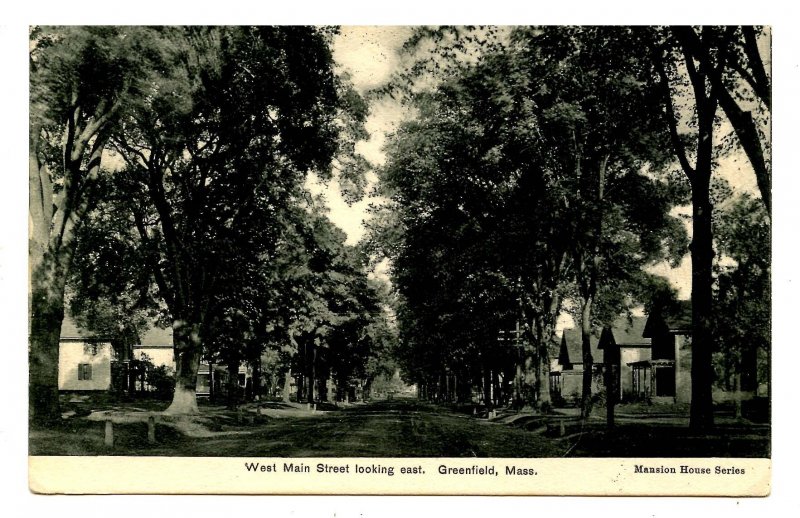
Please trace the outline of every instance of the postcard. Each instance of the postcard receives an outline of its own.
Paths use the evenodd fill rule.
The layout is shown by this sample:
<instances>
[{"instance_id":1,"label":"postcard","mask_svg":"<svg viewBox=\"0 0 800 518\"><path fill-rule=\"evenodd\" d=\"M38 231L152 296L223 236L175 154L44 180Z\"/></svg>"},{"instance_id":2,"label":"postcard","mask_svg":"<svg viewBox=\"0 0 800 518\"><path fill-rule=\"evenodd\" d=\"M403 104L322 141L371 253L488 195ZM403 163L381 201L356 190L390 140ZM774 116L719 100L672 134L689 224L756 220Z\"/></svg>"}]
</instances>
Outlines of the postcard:
<instances>
[{"instance_id":1,"label":"postcard","mask_svg":"<svg viewBox=\"0 0 800 518\"><path fill-rule=\"evenodd\" d=\"M31 492L49 494L570 495L669 496L767 496L772 484L772 341L771 28L760 26L93 26L30 26L29 225L29 481Z\"/></svg>"}]
</instances>

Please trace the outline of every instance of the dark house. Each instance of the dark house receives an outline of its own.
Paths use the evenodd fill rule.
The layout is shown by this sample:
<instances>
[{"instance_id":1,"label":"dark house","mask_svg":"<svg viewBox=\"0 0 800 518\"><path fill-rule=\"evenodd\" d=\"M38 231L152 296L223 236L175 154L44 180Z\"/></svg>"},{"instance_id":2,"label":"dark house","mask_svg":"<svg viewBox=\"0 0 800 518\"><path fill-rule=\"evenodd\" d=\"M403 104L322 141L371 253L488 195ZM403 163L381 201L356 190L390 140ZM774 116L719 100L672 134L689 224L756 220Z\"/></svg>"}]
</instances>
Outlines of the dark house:
<instances>
[{"instance_id":1,"label":"dark house","mask_svg":"<svg viewBox=\"0 0 800 518\"><path fill-rule=\"evenodd\" d=\"M608 383L612 381L619 401L645 400L667 402L689 402L691 395L691 306L688 300L657 306L648 317L621 315L613 324L604 328L598 337L593 334L591 338L593 366L592 393L598 392ZM581 334L579 329L568 329L563 331L559 353L551 368L551 387L554 395L569 400L579 397L582 387L582 375L583 371Z\"/></svg>"},{"instance_id":2,"label":"dark house","mask_svg":"<svg viewBox=\"0 0 800 518\"><path fill-rule=\"evenodd\" d=\"M563 398L564 400L575 401L582 394L582 379L584 368L582 354L582 338L580 329L576 328L562 330L561 343L558 358L552 362L550 372L550 382L551 392L554 399ZM603 359L603 353L598 347L598 337L592 334L590 341L591 346L593 378L592 393L598 392L600 388Z\"/></svg>"},{"instance_id":3,"label":"dark house","mask_svg":"<svg viewBox=\"0 0 800 518\"><path fill-rule=\"evenodd\" d=\"M677 301L655 306L648 318L642 336L651 340L651 358L632 364L634 389L636 395L654 399L671 399L676 402L688 403L691 399L691 344L692 314L690 301Z\"/></svg>"}]
</instances>

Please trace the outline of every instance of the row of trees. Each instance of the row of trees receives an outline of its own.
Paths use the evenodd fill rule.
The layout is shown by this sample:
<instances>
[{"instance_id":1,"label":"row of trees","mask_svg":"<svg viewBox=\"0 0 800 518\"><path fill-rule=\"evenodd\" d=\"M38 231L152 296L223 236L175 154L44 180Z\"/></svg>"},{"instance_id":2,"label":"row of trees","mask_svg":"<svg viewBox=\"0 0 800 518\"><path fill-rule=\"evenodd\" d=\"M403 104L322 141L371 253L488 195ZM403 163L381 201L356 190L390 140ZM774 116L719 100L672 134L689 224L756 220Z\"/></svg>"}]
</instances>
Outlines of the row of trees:
<instances>
[{"instance_id":1,"label":"row of trees","mask_svg":"<svg viewBox=\"0 0 800 518\"><path fill-rule=\"evenodd\" d=\"M367 163L355 153L355 142L363 137L367 106L344 78L336 76L330 48L335 29L299 27L58 27L31 31L30 217L31 307L30 354L31 418L46 420L58 415L57 378L59 333L68 293L73 311L89 328L129 343L154 318L173 329L177 373L171 413L197 412L195 393L198 367L202 357L227 365L234 374L242 361L258 366L265 349L280 350L287 366L299 350L312 359L300 363L312 386L316 364L312 350L327 349L325 365L345 384L353 376L363 375L370 356L391 340L376 284L367 279L365 254L344 244L344 235L333 226L303 186L310 171L326 181L334 174L353 199L359 196Z\"/></svg>"},{"instance_id":2,"label":"row of trees","mask_svg":"<svg viewBox=\"0 0 800 518\"><path fill-rule=\"evenodd\" d=\"M394 281L402 299L398 314L407 374L433 398L456 397L480 386L488 405L511 398L540 405L548 400L549 359L555 349L555 323L562 309L572 309L581 330L584 371L582 409L588 411L592 370L590 334L636 304L648 304L655 294L669 291L666 281L647 274L647 267L663 261L679 264L689 244L684 225L672 209L692 201L693 380L692 424L699 427L711 425L712 279L711 174L715 166L718 99L737 136L728 140L729 148L739 142L755 166L764 205L769 203L768 145L758 120L742 106L768 111L768 80L758 50L759 31L753 28L701 28L548 27L500 31L490 28L420 29L405 47L413 57L429 51L425 59L418 59L382 93L398 95L416 110L416 117L398 130L388 147L389 160L380 173L388 202L374 231L374 244L394 261ZM497 340L498 332L512 329L520 321L524 340ZM500 385L499 376L516 381ZM675 169L676 157L685 176Z\"/></svg>"}]
</instances>

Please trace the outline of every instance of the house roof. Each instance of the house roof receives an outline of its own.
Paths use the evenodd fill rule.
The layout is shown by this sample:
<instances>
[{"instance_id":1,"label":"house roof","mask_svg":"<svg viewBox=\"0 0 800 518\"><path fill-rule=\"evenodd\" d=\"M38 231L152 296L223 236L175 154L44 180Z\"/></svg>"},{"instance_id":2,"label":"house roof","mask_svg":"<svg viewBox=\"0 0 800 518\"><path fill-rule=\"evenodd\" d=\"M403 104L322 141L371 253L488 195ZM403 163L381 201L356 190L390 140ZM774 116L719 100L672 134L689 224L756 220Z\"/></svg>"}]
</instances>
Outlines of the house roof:
<instances>
[{"instance_id":1,"label":"house roof","mask_svg":"<svg viewBox=\"0 0 800 518\"><path fill-rule=\"evenodd\" d=\"M615 343L618 347L650 347L651 343L650 338L644 338L644 332L647 320L645 317L638 317L634 316L620 315L615 321L613 325L609 327ZM603 335L598 346L602 350L606 345L603 339L606 335Z\"/></svg>"},{"instance_id":2,"label":"house roof","mask_svg":"<svg viewBox=\"0 0 800 518\"><path fill-rule=\"evenodd\" d=\"M141 334L138 345L147 346L173 347L173 332L171 327L164 329L152 323L148 330ZM75 340L98 339L104 339L95 334L79 327L69 315L65 314L62 324L60 336L61 340Z\"/></svg>"},{"instance_id":3,"label":"house roof","mask_svg":"<svg viewBox=\"0 0 800 518\"><path fill-rule=\"evenodd\" d=\"M149 346L156 346L173 347L173 331L171 327L165 329L160 327L155 324L152 324L147 331L143 332L140 336L140 340L138 345Z\"/></svg>"},{"instance_id":4,"label":"house roof","mask_svg":"<svg viewBox=\"0 0 800 518\"><path fill-rule=\"evenodd\" d=\"M558 363L562 365L573 364L582 364L582 341L581 330L578 328L563 329ZM590 339L592 359L594 363L602 363L602 351L598 349L599 341L598 337L592 334Z\"/></svg>"},{"instance_id":5,"label":"house roof","mask_svg":"<svg viewBox=\"0 0 800 518\"><path fill-rule=\"evenodd\" d=\"M80 328L70 316L65 311L65 314L62 323L60 334L60 340L85 340L89 339L96 340L102 340L103 338L90 331Z\"/></svg>"},{"instance_id":6,"label":"house roof","mask_svg":"<svg viewBox=\"0 0 800 518\"><path fill-rule=\"evenodd\" d=\"M656 335L664 333L673 334L691 334L692 328L692 314L691 301L685 300L680 301L675 301L659 305L652 310L645 326L643 334L645 338L650 338Z\"/></svg>"}]
</instances>

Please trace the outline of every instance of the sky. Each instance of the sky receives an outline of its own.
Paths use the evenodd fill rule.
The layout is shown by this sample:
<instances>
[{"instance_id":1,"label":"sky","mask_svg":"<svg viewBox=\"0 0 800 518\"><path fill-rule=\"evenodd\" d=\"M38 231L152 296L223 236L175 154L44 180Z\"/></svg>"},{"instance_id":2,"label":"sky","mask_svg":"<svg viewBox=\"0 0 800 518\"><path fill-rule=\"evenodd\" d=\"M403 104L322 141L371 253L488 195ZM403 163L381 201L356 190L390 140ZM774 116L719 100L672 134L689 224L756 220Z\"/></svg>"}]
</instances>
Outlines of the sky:
<instances>
[{"instance_id":1,"label":"sky","mask_svg":"<svg viewBox=\"0 0 800 518\"><path fill-rule=\"evenodd\" d=\"M407 27L399 26L378 27L356 26L342 28L334 43L333 54L340 73L348 73L355 88L363 94L388 82L393 72L399 68L398 50L412 31ZM347 243L353 245L363 237L365 230L363 221L368 218L367 209L371 203L377 203L381 200L365 196L360 202L350 205L345 202L338 185L335 181L323 186L313 175L306 184L314 194L322 194L327 202L331 220L347 234ZM382 149L388 136L403 118L404 111L398 103L388 99L372 104L365 126L370 136L369 140L360 142L355 149L374 166L382 166L386 160ZM371 171L366 177L369 183L368 192L378 179Z\"/></svg>"}]
</instances>

